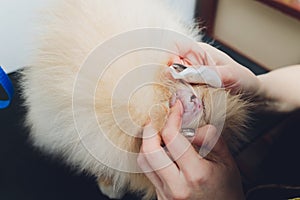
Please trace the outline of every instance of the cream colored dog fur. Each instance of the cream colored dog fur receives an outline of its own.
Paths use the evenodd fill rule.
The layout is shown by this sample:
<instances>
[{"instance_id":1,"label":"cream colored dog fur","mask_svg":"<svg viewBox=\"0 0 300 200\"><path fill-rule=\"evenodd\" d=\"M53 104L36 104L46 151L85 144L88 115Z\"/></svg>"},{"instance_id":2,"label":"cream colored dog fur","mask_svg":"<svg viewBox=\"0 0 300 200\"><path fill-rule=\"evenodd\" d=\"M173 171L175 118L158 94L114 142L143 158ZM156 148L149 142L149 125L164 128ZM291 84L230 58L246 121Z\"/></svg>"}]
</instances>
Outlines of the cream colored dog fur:
<instances>
[{"instance_id":1,"label":"cream colored dog fur","mask_svg":"<svg viewBox=\"0 0 300 200\"><path fill-rule=\"evenodd\" d=\"M80 171L88 172L97 178L101 191L112 198L121 198L125 192L143 192L145 200L155 197L155 191L152 185L142 173L131 173L119 171L103 164L90 153L88 149L92 149L96 156L110 165L128 168L136 168L136 162L118 154L116 150L107 144L106 136L118 147L129 152L139 152L141 140L124 133L115 123L111 105L113 99L111 91L118 83L119 78L145 61L142 52L130 55L113 64L105 76L101 80L95 94L91 94L84 90L80 91L81 97L79 103L82 109L77 113L82 123L79 128L86 140L83 144L74 123L72 104L73 87L80 67L91 51L97 46L115 35L139 28L152 27L171 30L185 35L195 41L199 40L199 29L191 25L187 25L161 0L63 0L58 3L43 16L40 36L37 40L39 47L34 54L32 65L23 71L23 87L25 102L28 112L26 118L26 124L31 129L30 137L34 145L48 153L62 156L67 163ZM193 85L193 91L205 102L206 115L197 119L193 128L210 123L217 123L218 119L226 118L225 124L222 134L231 149L235 149L238 144L237 140L243 137L239 132L245 123L247 103L243 101L237 96L233 96L221 89L217 89L201 85ZM179 81L171 80L165 74L165 68L146 76L164 86L152 86L152 88L143 89L134 94L129 103L120 101L116 103L117 113L122 119L123 113L129 109L131 120L141 127L127 127L133 136L140 135L143 127L149 119L149 112L154 104L171 101L173 95L182 85ZM156 117L155 126L158 130L162 128L169 111L168 105L162 108L151 110ZM95 112L99 121L99 124L93 124L89 113L84 110L90 103L95 98ZM169 56L147 57L148 61L161 64L168 67L168 62L172 61ZM221 94L226 94L226 108L219 106L223 105L220 98ZM130 126L129 119L125 119L121 122L121 126ZM100 123L103 133L97 130ZM86 77L88 87L90 77ZM186 48L183 43L179 48ZM149 37L148 40L154 39Z\"/></svg>"}]
</instances>

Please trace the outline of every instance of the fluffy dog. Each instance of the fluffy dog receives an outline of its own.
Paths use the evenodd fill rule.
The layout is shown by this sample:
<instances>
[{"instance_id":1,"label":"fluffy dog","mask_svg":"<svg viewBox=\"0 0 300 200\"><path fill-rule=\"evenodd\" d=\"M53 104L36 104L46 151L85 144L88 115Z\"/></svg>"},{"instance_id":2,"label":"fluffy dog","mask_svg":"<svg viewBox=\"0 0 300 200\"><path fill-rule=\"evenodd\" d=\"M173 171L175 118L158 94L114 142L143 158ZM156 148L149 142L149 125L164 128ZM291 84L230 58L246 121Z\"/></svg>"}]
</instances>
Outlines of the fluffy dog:
<instances>
[{"instance_id":1,"label":"fluffy dog","mask_svg":"<svg viewBox=\"0 0 300 200\"><path fill-rule=\"evenodd\" d=\"M121 198L126 191L143 193L145 199L152 199L155 195L155 191L152 185L143 174L134 172L128 169L138 169L135 156L131 157L127 154L133 153L138 154L141 143L141 135L143 127L151 118L157 131L161 130L169 113L169 107L174 103L174 99L181 100L184 108L183 121L183 127L190 128L196 128L208 124L218 125L225 121L222 132L222 136L232 150L236 149L243 136L240 132L245 123L247 116L247 102L241 100L238 95L233 96L223 89L211 87L207 84L196 84L174 79L168 70L172 64L179 62L188 65L209 65L209 59L199 57L190 44L170 38L166 34L161 41L167 50L171 46L175 53L171 54L164 52L157 54L156 50L136 51L121 57L107 67L99 64L96 69L105 71L100 78L93 73L83 73L80 67L84 64L89 54L100 44L119 34L129 31L147 28L155 28L161 30L167 30L178 33L194 41L199 41L199 29L193 25L186 25L162 0L64 0L55 5L43 21L42 31L38 43L39 47L35 53L32 65L23 71L23 93L28 111L25 122L31 131L30 137L34 145L51 154L61 155L69 165L93 175L97 178L101 191L112 198ZM140 88L139 80L146 79L154 83ZM157 39L150 34L147 38L135 38L150 42ZM192 51L196 54L194 61L184 58ZM147 66L138 68L146 63L152 63L147 72ZM136 88L129 93L123 92L129 88ZM99 80L95 86L95 79ZM123 156L120 152L126 152Z\"/></svg>"}]
</instances>

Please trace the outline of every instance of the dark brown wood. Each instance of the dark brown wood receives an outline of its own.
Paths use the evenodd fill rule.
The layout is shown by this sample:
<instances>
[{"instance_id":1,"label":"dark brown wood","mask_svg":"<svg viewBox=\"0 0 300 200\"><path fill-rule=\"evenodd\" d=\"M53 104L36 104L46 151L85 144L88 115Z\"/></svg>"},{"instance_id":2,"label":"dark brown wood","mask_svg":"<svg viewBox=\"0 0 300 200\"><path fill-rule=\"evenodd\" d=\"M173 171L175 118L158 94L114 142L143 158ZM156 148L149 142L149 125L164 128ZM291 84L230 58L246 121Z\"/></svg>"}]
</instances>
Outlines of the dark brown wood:
<instances>
[{"instance_id":1,"label":"dark brown wood","mask_svg":"<svg viewBox=\"0 0 300 200\"><path fill-rule=\"evenodd\" d=\"M218 0L197 0L195 15L195 18L200 25L200 26L205 28L204 32L210 36L213 36L214 32L214 27L217 9L217 6Z\"/></svg>"},{"instance_id":2,"label":"dark brown wood","mask_svg":"<svg viewBox=\"0 0 300 200\"><path fill-rule=\"evenodd\" d=\"M295 8L291 7L287 5L286 4L271 0L255 0L259 2L260 2L277 9L286 14L296 18L296 19L300 20L300 11Z\"/></svg>"}]
</instances>

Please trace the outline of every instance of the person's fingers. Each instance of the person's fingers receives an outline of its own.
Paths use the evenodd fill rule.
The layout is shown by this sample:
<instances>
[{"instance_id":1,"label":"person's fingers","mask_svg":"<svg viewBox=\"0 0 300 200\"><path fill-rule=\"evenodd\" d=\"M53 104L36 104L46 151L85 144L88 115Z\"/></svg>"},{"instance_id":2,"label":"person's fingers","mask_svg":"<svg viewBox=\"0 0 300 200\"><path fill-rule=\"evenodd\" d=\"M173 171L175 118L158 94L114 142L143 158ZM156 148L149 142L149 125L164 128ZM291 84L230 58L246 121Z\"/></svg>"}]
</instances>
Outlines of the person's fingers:
<instances>
[{"instance_id":1,"label":"person's fingers","mask_svg":"<svg viewBox=\"0 0 300 200\"><path fill-rule=\"evenodd\" d=\"M192 144L196 145L196 146L200 147L199 153L203 156L205 156L211 153L216 157L223 162L231 161L231 155L229 150L226 144L223 140L220 134L216 128L214 126L210 125L205 125L207 126L202 127L197 130L196 134L192 140Z\"/></svg>"},{"instance_id":2,"label":"person's fingers","mask_svg":"<svg viewBox=\"0 0 300 200\"><path fill-rule=\"evenodd\" d=\"M161 140L159 136L156 131L151 124L148 124L144 129L143 136L143 140L141 148L141 153L143 157L147 161L148 165L148 170L150 170L145 172L151 172L155 171L155 172L160 178L163 182L173 182L178 178L179 172L178 168L177 167L169 157L160 144L161 144Z\"/></svg>"},{"instance_id":3,"label":"person's fingers","mask_svg":"<svg viewBox=\"0 0 300 200\"><path fill-rule=\"evenodd\" d=\"M239 79L242 74L239 70L239 64L236 62L226 54L225 53L210 45L205 43L199 43L200 47L204 49L214 61L216 65L212 66L214 65L208 66L210 67L218 73L223 83L223 86L228 89L235 88Z\"/></svg>"},{"instance_id":4,"label":"person's fingers","mask_svg":"<svg viewBox=\"0 0 300 200\"><path fill-rule=\"evenodd\" d=\"M218 71L217 72L222 81L224 87L228 89L235 89L239 84L239 82L240 76L234 65L222 65L220 66L213 66L212 68L216 70L214 71Z\"/></svg>"},{"instance_id":5,"label":"person's fingers","mask_svg":"<svg viewBox=\"0 0 300 200\"><path fill-rule=\"evenodd\" d=\"M153 170L142 152L141 152L138 157L138 163L143 172L144 172L145 176L149 179L156 189L157 199L162 199L160 200L166 199L165 192L164 190L166 189L165 185L167 185L171 189L170 184L176 184L176 182L174 181L170 182L166 182L166 180L162 181L158 174ZM178 182L178 179L177 180Z\"/></svg>"},{"instance_id":6,"label":"person's fingers","mask_svg":"<svg viewBox=\"0 0 300 200\"><path fill-rule=\"evenodd\" d=\"M158 191L156 191L156 193L157 197L156 195L157 200L163 200L162 194Z\"/></svg>"},{"instance_id":7,"label":"person's fingers","mask_svg":"<svg viewBox=\"0 0 300 200\"><path fill-rule=\"evenodd\" d=\"M224 65L229 63L227 62L231 62L233 61L228 55L216 48L206 43L200 42L199 45L208 55L213 61L214 61L215 65Z\"/></svg>"},{"instance_id":8,"label":"person's fingers","mask_svg":"<svg viewBox=\"0 0 300 200\"><path fill-rule=\"evenodd\" d=\"M226 89L230 89L234 93L241 92L253 94L257 91L259 86L259 82L256 76L247 68L243 66L237 62L229 56L223 52L208 44L204 43L199 43L199 46L207 52L209 56L213 59L216 64L208 66L218 73L223 83L223 85Z\"/></svg>"},{"instance_id":9,"label":"person's fingers","mask_svg":"<svg viewBox=\"0 0 300 200\"><path fill-rule=\"evenodd\" d=\"M192 179L196 178L195 173L193 173L201 168L201 162L199 161L201 158L195 150L191 144L180 132L181 116L182 112L180 107L182 106L180 102L178 102L171 108L171 112L167 121L164 129L162 132L162 137L167 149L179 168L188 179ZM203 174L197 173L201 175Z\"/></svg>"},{"instance_id":10,"label":"person's fingers","mask_svg":"<svg viewBox=\"0 0 300 200\"><path fill-rule=\"evenodd\" d=\"M200 147L210 148L212 150L217 151L221 149L222 147L220 142L219 144L219 139L220 135L217 134L217 129L212 125L207 125L200 128L198 128L194 137L193 139L192 137L192 144L196 145ZM209 146L210 145L212 146Z\"/></svg>"},{"instance_id":11,"label":"person's fingers","mask_svg":"<svg viewBox=\"0 0 300 200\"><path fill-rule=\"evenodd\" d=\"M137 162L139 166L146 176L153 184L156 188L162 188L163 184L160 178L159 177L151 167L148 162L143 153L141 152L138 156Z\"/></svg>"},{"instance_id":12,"label":"person's fingers","mask_svg":"<svg viewBox=\"0 0 300 200\"><path fill-rule=\"evenodd\" d=\"M169 116L168 120L166 122L164 129L168 129L169 131L178 132L179 129L180 131L182 120L183 110L183 106L180 100L177 100L173 106L172 107ZM163 133L162 134L163 136Z\"/></svg>"}]
</instances>

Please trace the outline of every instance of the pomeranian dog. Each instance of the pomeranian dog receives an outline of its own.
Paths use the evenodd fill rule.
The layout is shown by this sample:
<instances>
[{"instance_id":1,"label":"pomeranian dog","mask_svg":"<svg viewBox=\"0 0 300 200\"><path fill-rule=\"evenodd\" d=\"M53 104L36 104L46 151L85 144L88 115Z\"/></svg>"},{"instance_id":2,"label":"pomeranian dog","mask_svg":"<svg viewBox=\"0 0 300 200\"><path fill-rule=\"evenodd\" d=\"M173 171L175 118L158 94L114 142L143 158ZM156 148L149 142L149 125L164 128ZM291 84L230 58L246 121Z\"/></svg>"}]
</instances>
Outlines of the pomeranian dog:
<instances>
[{"instance_id":1,"label":"pomeranian dog","mask_svg":"<svg viewBox=\"0 0 300 200\"><path fill-rule=\"evenodd\" d=\"M65 0L59 2L46 14L38 41L39 48L34 53L34 58L30 67L24 69L22 82L24 99L27 109L26 124L30 129L30 138L35 146L50 154L62 156L67 164L79 170L94 175L102 192L111 198L120 198L127 192L143 193L144 199L155 198L155 189L145 175L138 170L136 158L141 146L141 135L144 127L150 118L158 132L163 128L170 107L177 98L182 102L184 110L182 127L196 129L206 124L212 124L222 129L222 135L231 150L235 150L244 137L240 132L246 122L248 103L241 99L239 95L233 95L221 88L213 87L213 85L177 79L174 74L183 72L186 66L195 66L212 65L213 61L197 52L200 30L193 24L188 25L161 0ZM158 48L132 49L118 58L113 54L124 48L140 43L155 44ZM103 61L111 55L113 59L108 63ZM171 49L172 53L157 49Z\"/></svg>"}]
</instances>

